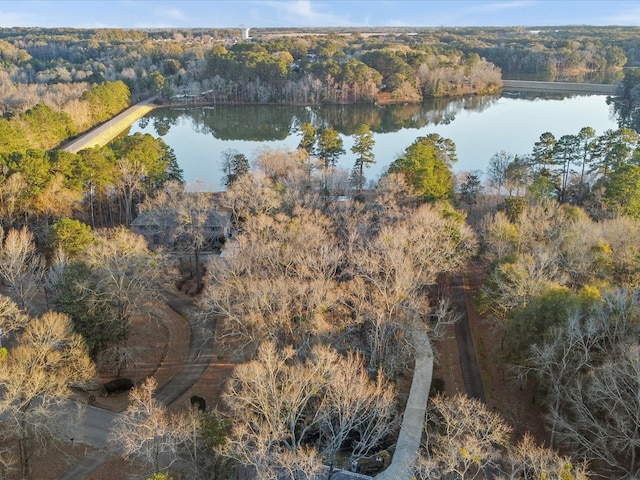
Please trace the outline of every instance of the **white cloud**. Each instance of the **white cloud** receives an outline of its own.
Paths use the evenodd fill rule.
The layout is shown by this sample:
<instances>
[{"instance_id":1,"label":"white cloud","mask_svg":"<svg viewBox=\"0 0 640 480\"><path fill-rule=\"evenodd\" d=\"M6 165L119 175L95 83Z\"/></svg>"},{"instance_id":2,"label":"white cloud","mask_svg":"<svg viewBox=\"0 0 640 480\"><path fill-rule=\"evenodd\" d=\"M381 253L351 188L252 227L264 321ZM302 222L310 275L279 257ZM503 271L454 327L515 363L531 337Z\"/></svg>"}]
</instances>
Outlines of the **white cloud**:
<instances>
[{"instance_id":1,"label":"white cloud","mask_svg":"<svg viewBox=\"0 0 640 480\"><path fill-rule=\"evenodd\" d=\"M174 7L161 6L154 9L154 15L163 19L164 20L174 20L181 21L185 19L186 17L182 11Z\"/></svg>"},{"instance_id":2,"label":"white cloud","mask_svg":"<svg viewBox=\"0 0 640 480\"><path fill-rule=\"evenodd\" d=\"M613 15L608 16L601 20L600 24L613 25L638 26L640 25L640 7L634 7L622 10Z\"/></svg>"},{"instance_id":3,"label":"white cloud","mask_svg":"<svg viewBox=\"0 0 640 480\"><path fill-rule=\"evenodd\" d=\"M310 0L293 0L291 1L283 0L277 1L268 1L264 3L274 11L274 17L278 19L278 23L294 25L321 26L350 26L352 23L347 16L334 14L330 11L324 11L328 8L328 4L320 2L313 2Z\"/></svg>"},{"instance_id":4,"label":"white cloud","mask_svg":"<svg viewBox=\"0 0 640 480\"><path fill-rule=\"evenodd\" d=\"M41 17L25 12L16 12L0 10L0 27L12 27L28 25L34 25L47 26L47 23L45 19L40 20Z\"/></svg>"},{"instance_id":5,"label":"white cloud","mask_svg":"<svg viewBox=\"0 0 640 480\"><path fill-rule=\"evenodd\" d=\"M530 7L536 4L536 1L528 0L512 0L510 1L497 2L485 3L479 3L477 7L473 8L476 10L492 11L499 10L505 10L518 9Z\"/></svg>"}]
</instances>

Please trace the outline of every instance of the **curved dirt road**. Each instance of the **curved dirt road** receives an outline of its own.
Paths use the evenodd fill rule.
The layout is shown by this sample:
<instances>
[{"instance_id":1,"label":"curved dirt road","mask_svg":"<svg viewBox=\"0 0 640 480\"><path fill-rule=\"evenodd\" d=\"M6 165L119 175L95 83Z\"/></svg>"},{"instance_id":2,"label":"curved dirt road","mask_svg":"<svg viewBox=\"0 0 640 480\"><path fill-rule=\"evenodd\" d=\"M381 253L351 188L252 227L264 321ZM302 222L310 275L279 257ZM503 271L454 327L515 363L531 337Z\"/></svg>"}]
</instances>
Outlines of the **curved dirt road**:
<instances>
[{"instance_id":1,"label":"curved dirt road","mask_svg":"<svg viewBox=\"0 0 640 480\"><path fill-rule=\"evenodd\" d=\"M112 444L108 444L108 438L111 427L119 414L94 407L87 406L79 420L72 414L78 408L70 402L68 418L63 422L73 426L66 429L67 436L76 442L97 449L87 453L84 457L61 476L58 480L75 480L86 478L106 462L119 453ZM168 406L195 384L209 365L212 357L212 343L206 332L190 325L189 351L181 370L166 383L159 388L155 398L161 403ZM178 313L173 318L177 321L185 313L180 308L173 305L169 299L168 304Z\"/></svg>"}]
</instances>

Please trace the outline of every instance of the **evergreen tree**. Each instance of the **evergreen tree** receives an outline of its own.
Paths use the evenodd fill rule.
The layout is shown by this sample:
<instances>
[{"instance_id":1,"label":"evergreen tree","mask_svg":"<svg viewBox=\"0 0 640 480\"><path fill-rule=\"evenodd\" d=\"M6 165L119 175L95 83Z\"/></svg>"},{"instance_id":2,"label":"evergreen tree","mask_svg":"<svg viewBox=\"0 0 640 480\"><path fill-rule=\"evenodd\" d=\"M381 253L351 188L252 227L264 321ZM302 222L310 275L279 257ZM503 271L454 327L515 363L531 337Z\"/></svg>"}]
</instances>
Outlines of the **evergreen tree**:
<instances>
[{"instance_id":1,"label":"evergreen tree","mask_svg":"<svg viewBox=\"0 0 640 480\"><path fill-rule=\"evenodd\" d=\"M329 127L317 132L317 154L323 164L323 180L325 194L327 193L328 185L328 171L336 165L339 157L345 153L343 146L343 141L338 132L333 127Z\"/></svg>"},{"instance_id":2,"label":"evergreen tree","mask_svg":"<svg viewBox=\"0 0 640 480\"><path fill-rule=\"evenodd\" d=\"M624 164L614 171L610 176L604 196L604 201L607 206L615 211L620 212L638 219L640 216L640 167L632 164Z\"/></svg>"},{"instance_id":3,"label":"evergreen tree","mask_svg":"<svg viewBox=\"0 0 640 480\"><path fill-rule=\"evenodd\" d=\"M633 68L626 71L624 78L617 88L615 95L608 98L608 103L612 104L615 112L618 117L618 123L620 128L631 128L640 134L640 69Z\"/></svg>"},{"instance_id":4,"label":"evergreen tree","mask_svg":"<svg viewBox=\"0 0 640 480\"><path fill-rule=\"evenodd\" d=\"M375 163L375 155L373 152L373 147L375 143L372 132L367 124L360 124L356 130L355 135L355 142L351 149L352 153L356 154L357 156L352 177L352 185L361 193L365 180L363 172L364 167L368 167Z\"/></svg>"},{"instance_id":5,"label":"evergreen tree","mask_svg":"<svg viewBox=\"0 0 640 480\"><path fill-rule=\"evenodd\" d=\"M228 149L221 153L222 165L222 169L226 176L225 185L228 187L238 179L242 175L248 172L250 167L249 161L245 155L233 149Z\"/></svg>"},{"instance_id":6,"label":"evergreen tree","mask_svg":"<svg viewBox=\"0 0 640 480\"><path fill-rule=\"evenodd\" d=\"M461 197L467 204L472 205L476 204L478 196L482 189L480 177L476 174L472 173L467 173L465 181L461 184L460 189Z\"/></svg>"},{"instance_id":7,"label":"evergreen tree","mask_svg":"<svg viewBox=\"0 0 640 480\"><path fill-rule=\"evenodd\" d=\"M410 146L405 150L404 155L393 162L388 169L389 173L400 173L404 174L409 184L427 200L432 201L452 198L453 192L453 182L451 166L457 159L455 151L455 145L450 139L446 139L436 134L431 134L425 137L420 137Z\"/></svg>"}]
</instances>

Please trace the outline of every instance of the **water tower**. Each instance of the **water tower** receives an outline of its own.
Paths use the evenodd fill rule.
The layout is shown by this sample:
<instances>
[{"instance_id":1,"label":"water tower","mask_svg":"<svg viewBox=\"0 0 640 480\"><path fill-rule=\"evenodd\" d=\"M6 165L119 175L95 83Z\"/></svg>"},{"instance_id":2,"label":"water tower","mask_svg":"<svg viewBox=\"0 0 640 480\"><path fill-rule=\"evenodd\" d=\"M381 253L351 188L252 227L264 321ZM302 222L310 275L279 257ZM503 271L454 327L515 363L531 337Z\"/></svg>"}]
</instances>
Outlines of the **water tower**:
<instances>
[{"instance_id":1,"label":"water tower","mask_svg":"<svg viewBox=\"0 0 640 480\"><path fill-rule=\"evenodd\" d=\"M250 28L245 27L245 26L243 23L241 26L240 24L241 32L241 37L243 41L246 41L250 39L249 32L250 32Z\"/></svg>"}]
</instances>

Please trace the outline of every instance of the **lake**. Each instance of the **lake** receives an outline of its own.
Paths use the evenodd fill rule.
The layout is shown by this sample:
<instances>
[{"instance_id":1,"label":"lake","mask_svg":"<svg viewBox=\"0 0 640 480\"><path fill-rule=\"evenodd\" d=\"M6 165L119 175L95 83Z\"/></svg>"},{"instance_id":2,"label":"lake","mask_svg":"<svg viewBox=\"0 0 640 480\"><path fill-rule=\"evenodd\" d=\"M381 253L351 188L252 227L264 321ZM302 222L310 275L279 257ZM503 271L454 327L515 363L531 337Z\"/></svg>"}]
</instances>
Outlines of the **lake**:
<instances>
[{"instance_id":1,"label":"lake","mask_svg":"<svg viewBox=\"0 0 640 480\"><path fill-rule=\"evenodd\" d=\"M221 156L226 149L236 150L252 160L261 147L295 149L300 141L299 124L309 122L316 126L330 125L342 135L346 152L339 162L339 167L351 170L355 157L349 150L353 144L353 133L359 124L366 122L374 133L376 164L364 172L368 181L376 181L387 168L417 137L435 133L455 141L458 158L453 171L474 171L482 174L489 160L496 152L503 151L516 155L528 155L543 132L550 132L558 138L566 134L576 134L585 126L593 127L598 135L617 126L604 95L547 95L506 92L498 96L467 97L451 100L438 99L419 105L389 105L385 106L359 105L310 107L275 105L231 105L168 107L155 110L131 126L130 133L142 132L161 137L174 151L188 184L199 182L209 191L224 190Z\"/></svg>"}]
</instances>

